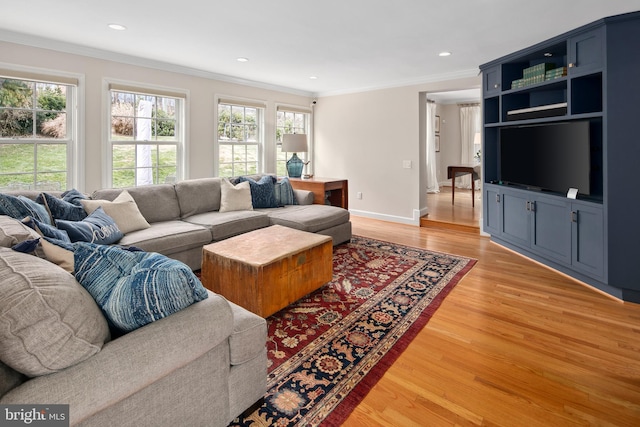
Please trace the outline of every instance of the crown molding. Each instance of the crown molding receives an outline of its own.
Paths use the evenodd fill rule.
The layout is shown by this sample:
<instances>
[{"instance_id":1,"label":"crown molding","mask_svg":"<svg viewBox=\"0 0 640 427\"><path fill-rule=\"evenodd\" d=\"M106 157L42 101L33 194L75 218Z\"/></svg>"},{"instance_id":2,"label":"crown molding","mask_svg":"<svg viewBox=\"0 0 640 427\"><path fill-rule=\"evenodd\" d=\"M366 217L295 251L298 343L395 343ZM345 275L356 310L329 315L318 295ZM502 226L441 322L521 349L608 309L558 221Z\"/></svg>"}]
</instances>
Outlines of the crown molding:
<instances>
[{"instance_id":1,"label":"crown molding","mask_svg":"<svg viewBox=\"0 0 640 427\"><path fill-rule=\"evenodd\" d=\"M476 77L479 75L479 69L473 69L461 70L448 73L426 76L413 79L402 80L386 84L377 85L358 88L333 91L319 92L313 93L313 97L318 97L333 96L360 93L386 89L410 86L447 81L465 78Z\"/></svg>"},{"instance_id":2,"label":"crown molding","mask_svg":"<svg viewBox=\"0 0 640 427\"><path fill-rule=\"evenodd\" d=\"M0 41L30 46L99 59L116 62L170 72L178 73L208 79L248 86L262 89L271 90L309 97L313 96L312 92L246 79L216 73L170 63L133 56L105 50L88 47L58 40L0 29Z\"/></svg>"}]
</instances>

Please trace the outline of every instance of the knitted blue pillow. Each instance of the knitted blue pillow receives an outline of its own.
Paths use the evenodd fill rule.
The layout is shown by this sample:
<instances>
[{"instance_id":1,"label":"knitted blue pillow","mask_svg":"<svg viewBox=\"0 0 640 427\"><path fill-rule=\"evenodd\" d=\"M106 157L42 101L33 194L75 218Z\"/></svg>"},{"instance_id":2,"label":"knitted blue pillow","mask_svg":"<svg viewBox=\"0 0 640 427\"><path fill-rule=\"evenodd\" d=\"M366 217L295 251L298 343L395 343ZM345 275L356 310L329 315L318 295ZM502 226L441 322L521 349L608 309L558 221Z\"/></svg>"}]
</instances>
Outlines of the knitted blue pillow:
<instances>
[{"instance_id":1,"label":"knitted blue pillow","mask_svg":"<svg viewBox=\"0 0 640 427\"><path fill-rule=\"evenodd\" d=\"M264 208L268 208L279 207L275 197L274 183L275 177L268 175L264 175L258 182L248 177L239 177L238 182L248 181L250 185L250 189L253 209Z\"/></svg>"},{"instance_id":2,"label":"knitted blue pillow","mask_svg":"<svg viewBox=\"0 0 640 427\"><path fill-rule=\"evenodd\" d=\"M119 228L113 219L105 213L102 207L100 206L88 216L81 221L77 221L57 220L56 222L58 229L66 231L71 242L89 242L107 245L119 241L124 235Z\"/></svg>"},{"instance_id":3,"label":"knitted blue pillow","mask_svg":"<svg viewBox=\"0 0 640 427\"><path fill-rule=\"evenodd\" d=\"M117 247L76 242L74 255L75 273L76 279L91 294L103 311L112 326L120 331L128 332L172 314L208 297L207 291L188 266L183 263L160 254L149 252L131 252Z\"/></svg>"}]
</instances>

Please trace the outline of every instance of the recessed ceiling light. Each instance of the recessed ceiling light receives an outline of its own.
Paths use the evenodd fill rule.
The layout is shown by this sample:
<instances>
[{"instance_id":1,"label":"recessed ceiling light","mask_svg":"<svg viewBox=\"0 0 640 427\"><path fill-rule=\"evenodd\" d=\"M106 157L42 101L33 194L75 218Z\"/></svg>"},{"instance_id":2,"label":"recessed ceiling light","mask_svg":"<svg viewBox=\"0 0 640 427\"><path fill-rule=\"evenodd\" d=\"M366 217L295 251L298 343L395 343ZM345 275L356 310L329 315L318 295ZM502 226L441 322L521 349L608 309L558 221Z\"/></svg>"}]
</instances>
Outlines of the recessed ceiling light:
<instances>
[{"instance_id":1,"label":"recessed ceiling light","mask_svg":"<svg viewBox=\"0 0 640 427\"><path fill-rule=\"evenodd\" d=\"M554 55L550 52L547 52L543 54L545 55L543 56L547 57L551 57Z\"/></svg>"},{"instance_id":2,"label":"recessed ceiling light","mask_svg":"<svg viewBox=\"0 0 640 427\"><path fill-rule=\"evenodd\" d=\"M319 78L316 76L311 76L309 77L311 80L315 80Z\"/></svg>"},{"instance_id":3,"label":"recessed ceiling light","mask_svg":"<svg viewBox=\"0 0 640 427\"><path fill-rule=\"evenodd\" d=\"M445 51L444 51L437 54L441 57L451 56L451 52Z\"/></svg>"},{"instance_id":4,"label":"recessed ceiling light","mask_svg":"<svg viewBox=\"0 0 640 427\"><path fill-rule=\"evenodd\" d=\"M237 60L239 62L248 62L249 60L248 58L244 57L238 57Z\"/></svg>"},{"instance_id":5,"label":"recessed ceiling light","mask_svg":"<svg viewBox=\"0 0 640 427\"><path fill-rule=\"evenodd\" d=\"M126 30L126 28L124 25L118 24L108 24L108 26L109 28L114 30L121 31Z\"/></svg>"}]
</instances>

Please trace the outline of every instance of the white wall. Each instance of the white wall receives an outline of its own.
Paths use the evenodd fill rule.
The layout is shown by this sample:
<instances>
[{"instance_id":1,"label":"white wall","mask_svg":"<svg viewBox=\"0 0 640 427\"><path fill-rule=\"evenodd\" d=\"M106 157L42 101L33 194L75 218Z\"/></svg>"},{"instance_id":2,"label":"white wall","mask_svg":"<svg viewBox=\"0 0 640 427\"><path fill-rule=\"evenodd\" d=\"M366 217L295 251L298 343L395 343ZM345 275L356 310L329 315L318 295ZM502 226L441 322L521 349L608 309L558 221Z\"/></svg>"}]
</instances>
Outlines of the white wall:
<instances>
[{"instance_id":1,"label":"white wall","mask_svg":"<svg viewBox=\"0 0 640 427\"><path fill-rule=\"evenodd\" d=\"M437 171L438 181L440 185L450 185L450 181L447 177L447 166L461 163L461 141L460 118L459 108L457 104L438 104L436 110L441 119L440 135L440 141L441 151L436 155L437 159Z\"/></svg>"},{"instance_id":2,"label":"white wall","mask_svg":"<svg viewBox=\"0 0 640 427\"><path fill-rule=\"evenodd\" d=\"M424 113L421 103L425 102L425 93L481 86L479 77L378 90L360 93L321 97L315 107L315 135L316 143L315 176L349 179L349 208L355 214L399 222L418 224L420 214L426 212L426 182L421 171L424 166L423 152L424 136L421 130ZM403 168L403 160L411 160L412 169ZM443 135L449 131L448 126L442 129ZM357 192L362 192L362 200L356 197ZM446 166L443 173L446 180Z\"/></svg>"},{"instance_id":3,"label":"white wall","mask_svg":"<svg viewBox=\"0 0 640 427\"><path fill-rule=\"evenodd\" d=\"M315 107L314 126L315 153L312 159L312 170L317 177L345 178L349 180L349 206L353 213L395 221L418 224L420 213L426 212L426 181L424 177L424 106L425 94L480 86L480 78L477 77L349 94L321 97ZM275 106L280 103L308 108L313 98L303 95L217 80L199 76L129 64L0 41L0 64L32 67L81 75L84 81L84 134L79 137L84 144L85 175L79 180L78 189L89 192L102 187L103 124L105 115L103 109L104 79L115 79L189 91L189 103L187 178L214 176L214 153L216 96L227 96L261 100L266 103L266 142L271 145L275 136ZM410 160L413 166L409 169L403 168L403 160ZM449 132L447 121L441 132ZM355 198L358 191L363 194L362 199Z\"/></svg>"},{"instance_id":4,"label":"white wall","mask_svg":"<svg viewBox=\"0 0 640 427\"><path fill-rule=\"evenodd\" d=\"M214 175L214 140L217 127L214 121L216 108L215 95L263 100L267 104L266 119L266 142L273 145L275 136L275 107L279 103L309 108L312 98L306 96L232 83L176 72L163 71L142 66L132 65L85 56L0 41L0 66L36 67L45 70L77 74L84 78L84 114L85 120L84 135L80 135L80 141L84 143L85 176L80 179L77 186L79 190L90 192L103 186L102 180L103 126L105 115L103 108L103 79L115 79L188 91L188 103L187 178L209 177Z\"/></svg>"}]
</instances>

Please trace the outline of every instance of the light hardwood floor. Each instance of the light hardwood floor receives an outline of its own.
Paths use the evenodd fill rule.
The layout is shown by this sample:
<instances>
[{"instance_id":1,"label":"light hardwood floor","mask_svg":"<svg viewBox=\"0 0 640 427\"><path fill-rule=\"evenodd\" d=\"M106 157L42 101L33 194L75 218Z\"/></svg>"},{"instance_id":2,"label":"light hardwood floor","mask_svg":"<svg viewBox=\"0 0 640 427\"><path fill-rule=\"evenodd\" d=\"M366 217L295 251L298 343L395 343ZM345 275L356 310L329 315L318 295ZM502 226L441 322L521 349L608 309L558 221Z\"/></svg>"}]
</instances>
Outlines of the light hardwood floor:
<instances>
[{"instance_id":1,"label":"light hardwood floor","mask_svg":"<svg viewBox=\"0 0 640 427\"><path fill-rule=\"evenodd\" d=\"M479 261L446 298L431 320L345 422L344 426L571 426L575 425L640 426L640 305L621 302L505 249L476 234L404 225L352 216L354 234L417 247L475 258Z\"/></svg>"}]
</instances>

